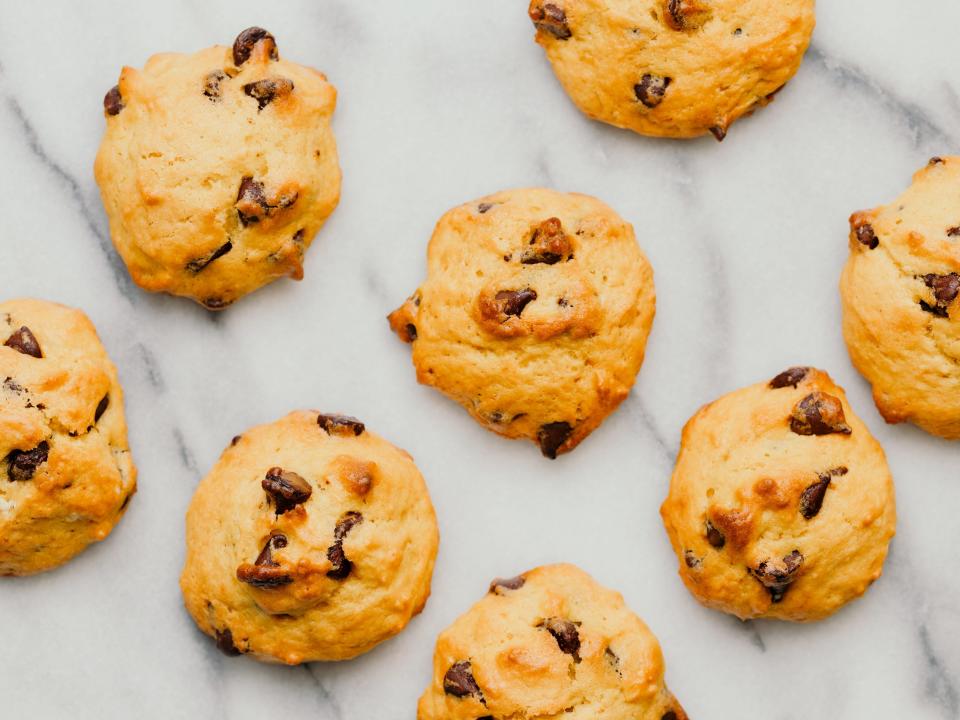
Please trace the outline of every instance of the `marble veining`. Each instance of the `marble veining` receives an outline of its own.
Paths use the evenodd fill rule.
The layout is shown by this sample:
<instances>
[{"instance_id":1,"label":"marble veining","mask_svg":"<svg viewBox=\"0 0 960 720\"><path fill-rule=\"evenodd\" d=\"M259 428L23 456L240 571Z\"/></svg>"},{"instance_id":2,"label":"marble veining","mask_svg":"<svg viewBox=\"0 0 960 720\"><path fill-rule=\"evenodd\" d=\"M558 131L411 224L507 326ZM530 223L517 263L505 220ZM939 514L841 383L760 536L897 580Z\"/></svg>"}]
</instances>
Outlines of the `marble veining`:
<instances>
[{"instance_id":1,"label":"marble veining","mask_svg":"<svg viewBox=\"0 0 960 720\"><path fill-rule=\"evenodd\" d=\"M813 44L798 75L768 108L734 125L722 145L709 138L685 142L650 140L588 121L568 102L533 39L523 0L464 2L363 0L100 2L51 1L0 5L0 282L3 297L35 295L82 307L89 313L120 370L140 488L127 516L109 539L52 574L0 582L0 718L260 718L277 716L352 720L413 718L417 697L428 682L434 636L483 593L489 580L550 561L571 560L622 593L664 644L668 682L694 719L960 718L960 522L960 446L881 421L841 342L837 282L847 251L847 215L893 199L931 155L960 152L956 35L960 5L953 0L821 2ZM124 64L141 66L150 54L224 44L253 23L271 29L286 57L324 70L340 93L334 124L344 172L343 201L308 253L303 283L278 282L215 316L185 300L145 294L133 285L112 247L91 168L103 127L101 100ZM183 611L177 581L183 557L183 515L194 486L235 433L300 407L349 412L413 454L432 489L442 537L431 601L403 634L354 662L288 668L223 657ZM539 184L598 195L632 222L657 274L658 313L637 387L618 412L571 455L549 463L530 445L502 440L477 427L459 407L415 383L407 349L389 333L384 317L423 279L426 241L438 216L449 207L501 188ZM740 621L700 608L683 589L658 514L685 421L702 403L799 363L829 369L887 451L898 489L899 531L883 577L862 600L816 626Z\"/></svg>"}]
</instances>

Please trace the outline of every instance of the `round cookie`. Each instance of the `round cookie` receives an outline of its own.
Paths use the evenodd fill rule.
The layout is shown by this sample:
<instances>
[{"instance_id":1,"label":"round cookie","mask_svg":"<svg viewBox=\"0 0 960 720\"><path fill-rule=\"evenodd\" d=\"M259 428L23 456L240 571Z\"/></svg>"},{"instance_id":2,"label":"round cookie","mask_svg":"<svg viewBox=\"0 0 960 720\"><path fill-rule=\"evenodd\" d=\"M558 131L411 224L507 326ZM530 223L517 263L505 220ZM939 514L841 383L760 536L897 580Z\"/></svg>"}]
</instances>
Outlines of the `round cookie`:
<instances>
[{"instance_id":1,"label":"round cookie","mask_svg":"<svg viewBox=\"0 0 960 720\"><path fill-rule=\"evenodd\" d=\"M417 720L475 720L479 718L535 718L542 720L686 720L686 714L664 684L664 665L659 643L641 619L627 608L620 594L603 587L576 566L562 564L541 567L514 578L493 580L486 595L439 636L435 651L432 683L419 700Z\"/></svg>"},{"instance_id":2,"label":"round cookie","mask_svg":"<svg viewBox=\"0 0 960 720\"><path fill-rule=\"evenodd\" d=\"M180 583L187 608L202 631L214 637L219 648L228 655L248 653L260 660L288 663L351 659L400 632L427 601L438 542L438 528L425 482L408 454L370 432L354 418L300 411L237 436L198 487L187 512L187 556Z\"/></svg>"},{"instance_id":3,"label":"round cookie","mask_svg":"<svg viewBox=\"0 0 960 720\"><path fill-rule=\"evenodd\" d=\"M435 387L464 406L484 427L510 438L527 438L538 443L544 455L553 458L576 447L628 395L643 360L646 341L656 309L652 269L636 241L632 227L602 202L588 196L543 189L521 189L494 194L452 209L439 220L428 247L428 278L403 306L389 316L390 325L404 341L411 342L418 381Z\"/></svg>"},{"instance_id":4,"label":"round cookie","mask_svg":"<svg viewBox=\"0 0 960 720\"><path fill-rule=\"evenodd\" d=\"M0 458L0 575L27 575L51 569L74 557L92 543L106 538L124 513L136 487L136 471L129 452L122 393L117 374L89 319L82 311L46 301L23 299L0 303Z\"/></svg>"},{"instance_id":5,"label":"round cookie","mask_svg":"<svg viewBox=\"0 0 960 720\"><path fill-rule=\"evenodd\" d=\"M894 489L884 451L848 405L844 391L819 369L791 368L772 380L735 391L703 407L683 428L681 447L661 515L679 562L680 575L689 591L704 605L747 619L767 616L796 622L823 619L863 593L879 577L896 524Z\"/></svg>"},{"instance_id":6,"label":"round cookie","mask_svg":"<svg viewBox=\"0 0 960 720\"><path fill-rule=\"evenodd\" d=\"M544 48L557 76L574 103L589 117L645 135L680 138L697 137L709 132L722 141L733 121L767 104L796 72L809 43L815 23L813 0L531 0L528 13L537 30L536 39Z\"/></svg>"},{"instance_id":7,"label":"round cookie","mask_svg":"<svg viewBox=\"0 0 960 720\"><path fill-rule=\"evenodd\" d=\"M145 289L189 297L215 311L281 276L302 279L304 253L339 200L341 178L331 121L337 93L320 72L279 58L273 35L257 27L242 31L231 48L215 46L190 55L169 53L152 56L142 70L124 67L118 83L104 98L106 130L95 162L95 174L109 220L112 239L136 283Z\"/></svg>"},{"instance_id":8,"label":"round cookie","mask_svg":"<svg viewBox=\"0 0 960 720\"><path fill-rule=\"evenodd\" d=\"M949 439L960 439L960 300L960 192L960 157L938 157L914 175L913 185L892 204L851 215L850 254L840 282L843 313L843 331L852 362L872 385L874 399L881 414L890 423L909 421L931 433Z\"/></svg>"}]
</instances>

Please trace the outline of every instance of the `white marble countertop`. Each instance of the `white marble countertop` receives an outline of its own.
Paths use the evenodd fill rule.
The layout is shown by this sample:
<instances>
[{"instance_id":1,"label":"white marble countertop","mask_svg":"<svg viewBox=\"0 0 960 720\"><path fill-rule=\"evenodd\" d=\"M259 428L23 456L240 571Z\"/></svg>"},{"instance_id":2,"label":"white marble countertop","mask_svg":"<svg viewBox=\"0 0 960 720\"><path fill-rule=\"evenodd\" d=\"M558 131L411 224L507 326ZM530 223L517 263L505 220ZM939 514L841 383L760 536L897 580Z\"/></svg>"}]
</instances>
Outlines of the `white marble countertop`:
<instances>
[{"instance_id":1,"label":"white marble countertop","mask_svg":"<svg viewBox=\"0 0 960 720\"><path fill-rule=\"evenodd\" d=\"M248 0L115 2L5 2L0 7L0 285L3 297L38 296L82 307L92 317L121 374L140 486L126 517L110 538L55 572L0 584L0 718L223 718L410 719L429 676L435 635L484 593L488 580L552 561L573 561L619 591L656 632L665 650L668 682L694 720L738 718L959 718L960 709L960 447L905 426L885 426L847 356L840 332L837 282L847 254L847 215L894 198L931 155L960 152L959 3L955 0L821 1L814 43L798 75L770 107L734 126L726 141L652 141L588 121L567 100L533 38L524 0L455 1L323 0L271 3ZM253 23L272 30L285 57L323 69L340 91L335 123L344 177L342 203L307 255L305 282L277 282L217 316L181 299L146 294L133 286L111 246L91 167L103 127L101 101L123 64L139 66L154 52L226 44ZM183 557L184 511L196 484L234 434L302 406L349 412L414 455L431 488L443 535L431 601L403 634L354 662L286 668L222 656L183 611L177 581ZM544 185L598 195L633 223L657 273L658 313L637 387L622 407L574 453L550 463L530 444L503 440L478 427L458 406L415 382L408 349L389 332L384 316L419 283L425 268L425 242L442 211L502 187ZM798 363L828 368L887 451L897 484L900 524L885 575L862 600L818 625L744 622L699 607L683 588L658 513L685 420L703 403Z\"/></svg>"}]
</instances>

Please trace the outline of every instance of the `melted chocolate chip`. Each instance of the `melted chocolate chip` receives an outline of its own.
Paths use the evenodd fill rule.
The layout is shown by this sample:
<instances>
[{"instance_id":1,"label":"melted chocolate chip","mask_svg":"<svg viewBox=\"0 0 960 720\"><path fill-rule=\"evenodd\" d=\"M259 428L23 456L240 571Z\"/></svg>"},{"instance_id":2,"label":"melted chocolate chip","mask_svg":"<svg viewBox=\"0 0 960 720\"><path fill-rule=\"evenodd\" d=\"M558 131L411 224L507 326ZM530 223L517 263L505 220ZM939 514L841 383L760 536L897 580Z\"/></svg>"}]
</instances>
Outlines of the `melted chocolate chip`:
<instances>
[{"instance_id":1,"label":"melted chocolate chip","mask_svg":"<svg viewBox=\"0 0 960 720\"><path fill-rule=\"evenodd\" d=\"M725 138L727 134L727 128L723 126L713 126L709 128L710 132L715 138L718 142L722 142Z\"/></svg>"},{"instance_id":2,"label":"melted chocolate chip","mask_svg":"<svg viewBox=\"0 0 960 720\"><path fill-rule=\"evenodd\" d=\"M261 481L261 486L273 500L277 517L285 513L308 500L312 493L312 487L303 477L293 471L285 471L279 467L274 467L267 471L265 478Z\"/></svg>"},{"instance_id":3,"label":"melted chocolate chip","mask_svg":"<svg viewBox=\"0 0 960 720\"><path fill-rule=\"evenodd\" d=\"M32 479L38 467L48 460L49 446L48 441L41 441L35 448L26 451L18 450L12 450L7 456L8 470L7 468L8 479L12 482L28 481Z\"/></svg>"},{"instance_id":4,"label":"melted chocolate chip","mask_svg":"<svg viewBox=\"0 0 960 720\"><path fill-rule=\"evenodd\" d=\"M293 579L285 570L281 569L279 563L273 560L272 551L281 549L287 546L288 542L286 536L278 532L269 537L265 545L253 564L245 563L238 567L236 574L237 578L243 582L262 589L271 589L284 586L292 583Z\"/></svg>"},{"instance_id":5,"label":"melted chocolate chip","mask_svg":"<svg viewBox=\"0 0 960 720\"><path fill-rule=\"evenodd\" d=\"M108 91L104 97L103 103L106 114L112 116L116 116L124 109L125 105L121 96L118 85L115 85Z\"/></svg>"},{"instance_id":6,"label":"melted chocolate chip","mask_svg":"<svg viewBox=\"0 0 960 720\"><path fill-rule=\"evenodd\" d=\"M750 573L762 584L766 587L771 596L773 604L781 602L790 584L795 581L797 573L802 565L804 557L797 549L779 561L769 560L760 563L757 568L751 568Z\"/></svg>"},{"instance_id":7,"label":"melted chocolate chip","mask_svg":"<svg viewBox=\"0 0 960 720\"><path fill-rule=\"evenodd\" d=\"M232 631L228 628L223 630L215 629L215 635L216 645L219 650L226 655L231 657L240 656L243 652L235 646Z\"/></svg>"},{"instance_id":8,"label":"melted chocolate chip","mask_svg":"<svg viewBox=\"0 0 960 720\"><path fill-rule=\"evenodd\" d=\"M344 539L351 530L363 520L361 513L353 511L349 511L342 516L335 527L334 533L335 543L328 548L327 555L332 567L326 574L331 579L342 580L348 577L352 570L353 564L345 555L342 545Z\"/></svg>"},{"instance_id":9,"label":"melted chocolate chip","mask_svg":"<svg viewBox=\"0 0 960 720\"><path fill-rule=\"evenodd\" d=\"M702 560L696 556L692 550L686 550L684 553L684 560L687 567L691 569L696 569L702 566Z\"/></svg>"},{"instance_id":10,"label":"melted chocolate chip","mask_svg":"<svg viewBox=\"0 0 960 720\"><path fill-rule=\"evenodd\" d=\"M724 534L714 526L712 522L709 519L705 521L705 526L706 536L710 545L717 549L721 549L725 546L726 540Z\"/></svg>"},{"instance_id":11,"label":"melted chocolate chip","mask_svg":"<svg viewBox=\"0 0 960 720\"><path fill-rule=\"evenodd\" d=\"M875 249L879 244L879 240L871 224L869 223L863 223L854 226L854 232L858 242L870 249Z\"/></svg>"},{"instance_id":12,"label":"melted chocolate chip","mask_svg":"<svg viewBox=\"0 0 960 720\"><path fill-rule=\"evenodd\" d=\"M240 33L235 40L233 47L233 60L235 65L240 66L249 59L255 46L261 42L268 43L269 53L270 60L277 60L278 56L275 39L273 35L263 28L257 27L250 27Z\"/></svg>"},{"instance_id":13,"label":"melted chocolate chip","mask_svg":"<svg viewBox=\"0 0 960 720\"><path fill-rule=\"evenodd\" d=\"M4 345L19 352L39 359L43 357L41 349L34 335L28 327L22 326L11 334L5 342Z\"/></svg>"},{"instance_id":14,"label":"melted chocolate chip","mask_svg":"<svg viewBox=\"0 0 960 720\"><path fill-rule=\"evenodd\" d=\"M573 432L573 428L569 423L561 421L544 424L539 428L537 437L540 448L543 455L550 459L556 459L559 448L563 445Z\"/></svg>"},{"instance_id":15,"label":"melted chocolate chip","mask_svg":"<svg viewBox=\"0 0 960 720\"><path fill-rule=\"evenodd\" d=\"M833 477L847 474L847 468L842 466L823 473L819 473L817 482L812 484L805 489L800 497L799 511L804 518L809 520L817 516L821 509L825 496Z\"/></svg>"},{"instance_id":16,"label":"melted chocolate chip","mask_svg":"<svg viewBox=\"0 0 960 720\"><path fill-rule=\"evenodd\" d=\"M677 31L684 31L695 30L701 27L709 17L709 11L700 0L667 0L664 17L668 26Z\"/></svg>"},{"instance_id":17,"label":"melted chocolate chip","mask_svg":"<svg viewBox=\"0 0 960 720\"><path fill-rule=\"evenodd\" d=\"M221 70L217 70L209 73L204 79L203 88L203 94L213 102L218 102L222 96L222 91L221 84L228 76Z\"/></svg>"},{"instance_id":18,"label":"melted chocolate chip","mask_svg":"<svg viewBox=\"0 0 960 720\"><path fill-rule=\"evenodd\" d=\"M504 594L503 591L510 591L517 590L523 587L525 583L525 577L521 575L509 579L497 578L490 583L489 592L497 594Z\"/></svg>"},{"instance_id":19,"label":"melted chocolate chip","mask_svg":"<svg viewBox=\"0 0 960 720\"><path fill-rule=\"evenodd\" d=\"M110 397L108 392L101 400L98 404L95 410L94 419L95 424L100 419L109 407Z\"/></svg>"},{"instance_id":20,"label":"melted chocolate chip","mask_svg":"<svg viewBox=\"0 0 960 720\"><path fill-rule=\"evenodd\" d=\"M552 265L564 259L569 260L572 256L570 240L563 231L561 221L554 216L542 222L533 231L528 243L529 247L523 251L520 262L524 264L545 264Z\"/></svg>"},{"instance_id":21,"label":"melted chocolate chip","mask_svg":"<svg viewBox=\"0 0 960 720\"><path fill-rule=\"evenodd\" d=\"M770 381L769 386L772 389L778 389L792 386L793 388L797 388L800 382L804 380L811 369L807 367L793 367L779 374Z\"/></svg>"},{"instance_id":22,"label":"melted chocolate chip","mask_svg":"<svg viewBox=\"0 0 960 720\"><path fill-rule=\"evenodd\" d=\"M946 233L948 237L956 237L960 236L960 226L955 226L947 229Z\"/></svg>"},{"instance_id":23,"label":"melted chocolate chip","mask_svg":"<svg viewBox=\"0 0 960 720\"><path fill-rule=\"evenodd\" d=\"M561 7L553 3L537 3L530 6L528 14L536 28L550 34L560 40L568 40L572 35L565 12Z\"/></svg>"},{"instance_id":24,"label":"melted chocolate chip","mask_svg":"<svg viewBox=\"0 0 960 720\"><path fill-rule=\"evenodd\" d=\"M268 105L276 99L288 96L294 89L294 84L290 79L276 77L278 78L268 78L243 85L244 93L258 101L258 111L261 111Z\"/></svg>"},{"instance_id":25,"label":"melted chocolate chip","mask_svg":"<svg viewBox=\"0 0 960 720\"><path fill-rule=\"evenodd\" d=\"M348 435L360 436L365 430L365 424L353 417L344 415L334 414L319 414L317 420L319 427L323 429L329 435L350 436Z\"/></svg>"},{"instance_id":26,"label":"melted chocolate chip","mask_svg":"<svg viewBox=\"0 0 960 720\"><path fill-rule=\"evenodd\" d=\"M269 209L264 192L264 184L248 176L242 178L238 192L236 205L241 223L245 226L251 223L259 221Z\"/></svg>"},{"instance_id":27,"label":"melted chocolate chip","mask_svg":"<svg viewBox=\"0 0 960 720\"><path fill-rule=\"evenodd\" d=\"M945 275L929 274L923 276L924 284L934 292L935 304L931 304L921 300L920 304L923 310L944 318L949 317L948 307L956 298L960 290L960 276L956 273L943 274Z\"/></svg>"},{"instance_id":28,"label":"melted chocolate chip","mask_svg":"<svg viewBox=\"0 0 960 720\"><path fill-rule=\"evenodd\" d=\"M417 329L415 325L411 323L407 323L405 327L408 340L408 342L414 342L417 338Z\"/></svg>"},{"instance_id":29,"label":"melted chocolate chip","mask_svg":"<svg viewBox=\"0 0 960 720\"><path fill-rule=\"evenodd\" d=\"M790 420L790 428L796 434L806 436L819 436L837 433L849 435L853 430L845 423L845 417L841 402L837 397L818 391L808 395L798 402L792 412Z\"/></svg>"},{"instance_id":30,"label":"melted chocolate chip","mask_svg":"<svg viewBox=\"0 0 960 720\"><path fill-rule=\"evenodd\" d=\"M519 317L527 305L537 298L537 292L529 288L519 290L504 290L496 293L495 298L500 311L503 315Z\"/></svg>"},{"instance_id":31,"label":"melted chocolate chip","mask_svg":"<svg viewBox=\"0 0 960 720\"><path fill-rule=\"evenodd\" d=\"M647 108L654 108L662 102L666 91L672 81L672 77L666 77L647 73L642 76L640 83L634 85L634 92L638 100Z\"/></svg>"},{"instance_id":32,"label":"melted chocolate chip","mask_svg":"<svg viewBox=\"0 0 960 720\"><path fill-rule=\"evenodd\" d=\"M193 260L187 263L186 268L189 272L198 273L204 269L215 260L223 256L232 250L233 246L232 241L228 241L206 257Z\"/></svg>"},{"instance_id":33,"label":"melted chocolate chip","mask_svg":"<svg viewBox=\"0 0 960 720\"><path fill-rule=\"evenodd\" d=\"M553 617L543 621L542 626L554 637L560 650L564 653L572 656L576 663L580 662L579 652L580 646L579 632L575 623L564 619Z\"/></svg>"},{"instance_id":34,"label":"melted chocolate chip","mask_svg":"<svg viewBox=\"0 0 960 720\"><path fill-rule=\"evenodd\" d=\"M471 696L478 696L482 697L480 689L472 673L472 666L470 661L460 661L453 664L444 675L443 683L444 693L460 698Z\"/></svg>"}]
</instances>

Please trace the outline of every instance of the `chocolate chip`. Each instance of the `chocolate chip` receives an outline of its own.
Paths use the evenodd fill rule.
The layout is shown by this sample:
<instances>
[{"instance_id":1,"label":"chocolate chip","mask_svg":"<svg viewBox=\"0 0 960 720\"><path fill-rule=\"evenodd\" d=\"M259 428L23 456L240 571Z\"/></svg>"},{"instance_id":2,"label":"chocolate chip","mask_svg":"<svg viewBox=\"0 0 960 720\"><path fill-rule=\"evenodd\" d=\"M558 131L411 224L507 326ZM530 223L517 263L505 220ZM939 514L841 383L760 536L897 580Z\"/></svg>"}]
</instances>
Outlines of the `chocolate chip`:
<instances>
[{"instance_id":1,"label":"chocolate chip","mask_svg":"<svg viewBox=\"0 0 960 720\"><path fill-rule=\"evenodd\" d=\"M258 111L261 111L268 105L276 99L284 97L290 94L294 89L294 84L290 79L276 77L278 78L268 78L243 85L244 93L258 101Z\"/></svg>"},{"instance_id":2,"label":"chocolate chip","mask_svg":"<svg viewBox=\"0 0 960 720\"><path fill-rule=\"evenodd\" d=\"M203 88L203 94L213 102L218 102L222 96L221 82L228 77L222 70L217 70L209 73L204 79Z\"/></svg>"},{"instance_id":3,"label":"chocolate chip","mask_svg":"<svg viewBox=\"0 0 960 720\"><path fill-rule=\"evenodd\" d=\"M221 298L214 297L203 299L201 302L207 309L216 310L222 309L232 304L233 300L228 300Z\"/></svg>"},{"instance_id":4,"label":"chocolate chip","mask_svg":"<svg viewBox=\"0 0 960 720\"><path fill-rule=\"evenodd\" d=\"M331 579L342 580L348 577L352 570L353 564L345 555L342 545L343 541L352 528L361 523L363 519L361 513L353 511L349 511L342 516L335 527L334 533L335 543L328 548L327 555L332 567L326 574Z\"/></svg>"},{"instance_id":5,"label":"chocolate chip","mask_svg":"<svg viewBox=\"0 0 960 720\"><path fill-rule=\"evenodd\" d=\"M529 247L523 251L520 262L524 264L545 264L552 265L563 259L570 259L572 249L569 239L563 231L561 221L554 216L542 222L533 231L528 243Z\"/></svg>"},{"instance_id":6,"label":"chocolate chip","mask_svg":"<svg viewBox=\"0 0 960 720\"><path fill-rule=\"evenodd\" d=\"M493 203L484 202L477 205L477 210L479 214L485 214L493 207Z\"/></svg>"},{"instance_id":7,"label":"chocolate chip","mask_svg":"<svg viewBox=\"0 0 960 720\"><path fill-rule=\"evenodd\" d=\"M542 626L554 637L560 650L564 653L572 656L576 663L580 662L579 652L580 646L579 632L575 623L564 619L553 617L543 621Z\"/></svg>"},{"instance_id":8,"label":"chocolate chip","mask_svg":"<svg viewBox=\"0 0 960 720\"><path fill-rule=\"evenodd\" d=\"M701 4L701 0L667 0L664 17L668 26L677 31L698 29L709 19L710 13L708 9Z\"/></svg>"},{"instance_id":9,"label":"chocolate chip","mask_svg":"<svg viewBox=\"0 0 960 720\"><path fill-rule=\"evenodd\" d=\"M278 56L275 39L273 35L263 28L253 26L243 31L237 37L233 45L233 60L235 65L240 66L249 59L255 46L261 42L268 43L269 53L270 60L277 60Z\"/></svg>"},{"instance_id":10,"label":"chocolate chip","mask_svg":"<svg viewBox=\"0 0 960 720\"><path fill-rule=\"evenodd\" d=\"M790 428L796 434L806 436L814 435L819 436L835 433L849 434L853 431L845 422L845 417L841 402L837 397L817 391L808 395L798 402L793 409L790 420Z\"/></svg>"},{"instance_id":11,"label":"chocolate chip","mask_svg":"<svg viewBox=\"0 0 960 720\"><path fill-rule=\"evenodd\" d=\"M206 257L193 260L187 263L186 268L189 272L198 273L215 260L230 252L233 248L232 241L228 241L212 253Z\"/></svg>"},{"instance_id":12,"label":"chocolate chip","mask_svg":"<svg viewBox=\"0 0 960 720\"><path fill-rule=\"evenodd\" d=\"M120 93L119 86L115 85L104 95L103 103L106 114L112 116L116 116L124 109L125 105Z\"/></svg>"},{"instance_id":13,"label":"chocolate chip","mask_svg":"<svg viewBox=\"0 0 960 720\"><path fill-rule=\"evenodd\" d=\"M696 569L702 566L702 560L696 556L692 550L686 550L684 554L684 558L686 566L691 569Z\"/></svg>"},{"instance_id":14,"label":"chocolate chip","mask_svg":"<svg viewBox=\"0 0 960 720\"><path fill-rule=\"evenodd\" d=\"M95 410L94 420L95 424L103 415L109 407L110 397L108 392L101 400L98 404Z\"/></svg>"},{"instance_id":15,"label":"chocolate chip","mask_svg":"<svg viewBox=\"0 0 960 720\"><path fill-rule=\"evenodd\" d=\"M638 100L647 108L654 108L661 103L668 87L672 83L672 78L648 73L642 76L640 83L634 85L634 92Z\"/></svg>"},{"instance_id":16,"label":"chocolate chip","mask_svg":"<svg viewBox=\"0 0 960 720\"><path fill-rule=\"evenodd\" d=\"M960 276L956 273L943 274L945 275L929 274L923 276L924 284L933 291L935 301L933 305L921 299L920 304L922 309L939 317L949 318L948 307L956 298L960 290Z\"/></svg>"},{"instance_id":17,"label":"chocolate chip","mask_svg":"<svg viewBox=\"0 0 960 720\"><path fill-rule=\"evenodd\" d=\"M319 414L317 420L319 427L326 431L328 435L348 436L351 434L355 436L361 435L365 430L365 426L362 422L355 418L350 416L335 414Z\"/></svg>"},{"instance_id":18,"label":"chocolate chip","mask_svg":"<svg viewBox=\"0 0 960 720\"><path fill-rule=\"evenodd\" d=\"M863 245L872 250L879 246L879 240L871 224L866 222L856 221L852 228L858 241Z\"/></svg>"},{"instance_id":19,"label":"chocolate chip","mask_svg":"<svg viewBox=\"0 0 960 720\"><path fill-rule=\"evenodd\" d=\"M796 578L797 573L802 565L805 557L797 550L795 550L780 561L768 560L760 563L757 568L751 568L750 572L769 592L774 603L778 603L782 601L788 587Z\"/></svg>"},{"instance_id":20,"label":"chocolate chip","mask_svg":"<svg viewBox=\"0 0 960 720\"><path fill-rule=\"evenodd\" d=\"M292 583L293 579L272 557L272 551L282 549L288 545L287 537L279 532L271 535L253 564L245 563L238 567L236 574L237 578L243 582L262 589L271 589L284 586Z\"/></svg>"},{"instance_id":21,"label":"chocolate chip","mask_svg":"<svg viewBox=\"0 0 960 720\"><path fill-rule=\"evenodd\" d=\"M946 233L948 237L956 237L960 236L960 226L955 226L947 229Z\"/></svg>"},{"instance_id":22,"label":"chocolate chip","mask_svg":"<svg viewBox=\"0 0 960 720\"><path fill-rule=\"evenodd\" d=\"M219 650L226 655L232 657L241 655L242 651L237 648L234 643L232 632L228 627L222 631L218 629L215 632L216 645Z\"/></svg>"},{"instance_id":23,"label":"chocolate chip","mask_svg":"<svg viewBox=\"0 0 960 720\"><path fill-rule=\"evenodd\" d=\"M48 460L49 446L48 441L41 441L35 448L26 451L18 450L13 450L7 455L8 471L8 478L11 482L28 481L32 479L37 468Z\"/></svg>"},{"instance_id":24,"label":"chocolate chip","mask_svg":"<svg viewBox=\"0 0 960 720\"><path fill-rule=\"evenodd\" d=\"M242 178L237 197L236 205L241 223L245 226L253 222L257 222L264 216L269 208L264 192L264 184L248 176Z\"/></svg>"},{"instance_id":25,"label":"chocolate chip","mask_svg":"<svg viewBox=\"0 0 960 720\"><path fill-rule=\"evenodd\" d=\"M499 310L503 315L519 317L527 305L537 298L537 293L529 287L521 290L505 290L497 292L495 297Z\"/></svg>"},{"instance_id":26,"label":"chocolate chip","mask_svg":"<svg viewBox=\"0 0 960 720\"><path fill-rule=\"evenodd\" d=\"M511 578L506 579L500 578L496 578L490 583L489 592L497 594L503 594L502 590L510 591L517 590L523 587L525 583L525 577L521 575Z\"/></svg>"},{"instance_id":27,"label":"chocolate chip","mask_svg":"<svg viewBox=\"0 0 960 720\"><path fill-rule=\"evenodd\" d=\"M5 342L4 345L20 352L38 359L43 357L41 349L34 335L28 327L23 326L11 334Z\"/></svg>"},{"instance_id":28,"label":"chocolate chip","mask_svg":"<svg viewBox=\"0 0 960 720\"><path fill-rule=\"evenodd\" d=\"M805 379L810 370L810 367L792 367L773 378L769 383L770 389L778 389L790 386L796 389L800 383Z\"/></svg>"},{"instance_id":29,"label":"chocolate chip","mask_svg":"<svg viewBox=\"0 0 960 720\"><path fill-rule=\"evenodd\" d=\"M543 455L550 459L556 459L559 448L563 445L573 432L573 428L569 423L561 421L548 423L541 426L538 431L537 439Z\"/></svg>"},{"instance_id":30,"label":"chocolate chip","mask_svg":"<svg viewBox=\"0 0 960 720\"><path fill-rule=\"evenodd\" d=\"M460 698L471 696L478 696L482 697L480 689L472 673L472 666L470 661L460 661L453 664L445 673L443 681L444 693Z\"/></svg>"},{"instance_id":31,"label":"chocolate chip","mask_svg":"<svg viewBox=\"0 0 960 720\"><path fill-rule=\"evenodd\" d=\"M265 478L261 482L262 487L274 501L276 516L282 515L308 500L312 493L312 487L303 477L293 471L285 471L279 467L273 467L267 471Z\"/></svg>"},{"instance_id":32,"label":"chocolate chip","mask_svg":"<svg viewBox=\"0 0 960 720\"><path fill-rule=\"evenodd\" d=\"M800 498L799 510L801 514L805 519L809 520L817 516L821 509L827 491L832 481L832 477L847 474L847 468L842 466L830 470L824 473L819 473L817 482L812 484L803 491Z\"/></svg>"},{"instance_id":33,"label":"chocolate chip","mask_svg":"<svg viewBox=\"0 0 960 720\"><path fill-rule=\"evenodd\" d=\"M727 128L723 126L713 126L708 129L718 142L722 142L725 138L727 134Z\"/></svg>"},{"instance_id":34,"label":"chocolate chip","mask_svg":"<svg viewBox=\"0 0 960 720\"><path fill-rule=\"evenodd\" d=\"M705 521L706 536L711 546L718 549L722 549L725 545L726 539L723 533L713 525L713 524L709 519Z\"/></svg>"},{"instance_id":35,"label":"chocolate chip","mask_svg":"<svg viewBox=\"0 0 960 720\"><path fill-rule=\"evenodd\" d=\"M605 650L604 657L607 664L617 675L622 677L620 666L620 659L609 646Z\"/></svg>"},{"instance_id":36,"label":"chocolate chip","mask_svg":"<svg viewBox=\"0 0 960 720\"><path fill-rule=\"evenodd\" d=\"M935 165L941 164L944 162L942 158L938 156L935 156L930 159L928 164L932 166Z\"/></svg>"},{"instance_id":37,"label":"chocolate chip","mask_svg":"<svg viewBox=\"0 0 960 720\"><path fill-rule=\"evenodd\" d=\"M237 435L232 438L231 442L231 446L235 446L242 438L242 435Z\"/></svg>"},{"instance_id":38,"label":"chocolate chip","mask_svg":"<svg viewBox=\"0 0 960 720\"><path fill-rule=\"evenodd\" d=\"M530 6L528 14L536 28L552 35L559 40L568 40L572 35L564 9L553 3L537 3Z\"/></svg>"},{"instance_id":39,"label":"chocolate chip","mask_svg":"<svg viewBox=\"0 0 960 720\"><path fill-rule=\"evenodd\" d=\"M411 323L407 323L405 327L408 340L405 341L412 342L417 339L417 329L415 325Z\"/></svg>"},{"instance_id":40,"label":"chocolate chip","mask_svg":"<svg viewBox=\"0 0 960 720\"><path fill-rule=\"evenodd\" d=\"M678 720L677 712L671 710L662 715L661 720Z\"/></svg>"}]
</instances>

